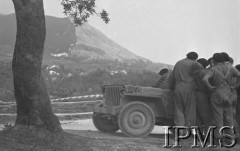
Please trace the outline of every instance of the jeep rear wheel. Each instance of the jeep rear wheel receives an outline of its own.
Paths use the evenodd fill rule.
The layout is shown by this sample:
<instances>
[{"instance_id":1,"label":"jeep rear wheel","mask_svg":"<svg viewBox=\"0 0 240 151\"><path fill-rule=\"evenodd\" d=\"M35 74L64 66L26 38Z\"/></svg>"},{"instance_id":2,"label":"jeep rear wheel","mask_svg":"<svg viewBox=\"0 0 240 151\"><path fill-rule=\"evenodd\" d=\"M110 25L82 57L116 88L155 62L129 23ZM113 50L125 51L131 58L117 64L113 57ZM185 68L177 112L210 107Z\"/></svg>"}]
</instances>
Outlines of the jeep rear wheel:
<instances>
[{"instance_id":1,"label":"jeep rear wheel","mask_svg":"<svg viewBox=\"0 0 240 151\"><path fill-rule=\"evenodd\" d=\"M117 121L117 117L112 116L100 113L93 113L93 118L92 118L94 126L100 131L108 133L113 133L119 130L119 127Z\"/></svg>"},{"instance_id":2,"label":"jeep rear wheel","mask_svg":"<svg viewBox=\"0 0 240 151\"><path fill-rule=\"evenodd\" d=\"M144 137L148 135L153 129L155 124L155 117L154 113L150 107L146 104L141 102L139 102L135 101L137 102L132 102L125 105L121 110L119 114L118 120L118 124L122 132L126 135L132 137Z\"/></svg>"}]
</instances>

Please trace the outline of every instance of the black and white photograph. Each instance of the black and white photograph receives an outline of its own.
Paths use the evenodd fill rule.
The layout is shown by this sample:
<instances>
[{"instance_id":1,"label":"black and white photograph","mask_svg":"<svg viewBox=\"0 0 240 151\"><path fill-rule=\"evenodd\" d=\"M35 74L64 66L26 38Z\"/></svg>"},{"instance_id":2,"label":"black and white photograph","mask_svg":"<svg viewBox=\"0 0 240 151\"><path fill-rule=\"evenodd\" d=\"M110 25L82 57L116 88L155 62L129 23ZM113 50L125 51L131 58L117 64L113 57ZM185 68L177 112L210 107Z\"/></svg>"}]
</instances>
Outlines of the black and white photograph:
<instances>
[{"instance_id":1,"label":"black and white photograph","mask_svg":"<svg viewBox=\"0 0 240 151\"><path fill-rule=\"evenodd\" d=\"M240 0L0 0L0 151L240 151Z\"/></svg>"}]
</instances>

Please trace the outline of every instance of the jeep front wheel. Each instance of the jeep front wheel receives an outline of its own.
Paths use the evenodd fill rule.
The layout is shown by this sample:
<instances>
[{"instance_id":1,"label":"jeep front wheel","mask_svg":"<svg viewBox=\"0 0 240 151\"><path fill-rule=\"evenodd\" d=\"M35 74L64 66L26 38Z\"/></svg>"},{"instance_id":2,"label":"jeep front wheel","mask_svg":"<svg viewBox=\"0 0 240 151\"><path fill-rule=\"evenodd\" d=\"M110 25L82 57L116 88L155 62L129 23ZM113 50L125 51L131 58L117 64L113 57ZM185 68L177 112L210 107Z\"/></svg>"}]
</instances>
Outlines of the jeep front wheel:
<instances>
[{"instance_id":1,"label":"jeep front wheel","mask_svg":"<svg viewBox=\"0 0 240 151\"><path fill-rule=\"evenodd\" d=\"M132 102L125 105L121 110L118 117L118 124L122 132L126 135L132 137L144 137L148 135L153 129L155 125L155 116L153 110L147 104L140 102L139 102L135 101L137 102Z\"/></svg>"}]
</instances>

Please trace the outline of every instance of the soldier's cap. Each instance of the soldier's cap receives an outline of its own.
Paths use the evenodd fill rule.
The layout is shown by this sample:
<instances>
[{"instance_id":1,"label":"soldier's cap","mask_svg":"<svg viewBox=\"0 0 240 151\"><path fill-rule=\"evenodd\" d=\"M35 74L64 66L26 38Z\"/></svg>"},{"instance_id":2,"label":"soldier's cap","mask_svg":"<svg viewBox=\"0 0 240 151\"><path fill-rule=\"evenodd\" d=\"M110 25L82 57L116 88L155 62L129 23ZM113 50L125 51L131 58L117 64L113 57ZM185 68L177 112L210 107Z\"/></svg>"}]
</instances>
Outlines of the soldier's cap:
<instances>
[{"instance_id":1,"label":"soldier's cap","mask_svg":"<svg viewBox=\"0 0 240 151\"><path fill-rule=\"evenodd\" d=\"M198 54L195 52L190 52L186 55L188 59L195 60L198 58Z\"/></svg>"},{"instance_id":2,"label":"soldier's cap","mask_svg":"<svg viewBox=\"0 0 240 151\"><path fill-rule=\"evenodd\" d=\"M201 58L196 61L199 62L205 69L209 64L208 60L204 58Z\"/></svg>"},{"instance_id":3,"label":"soldier's cap","mask_svg":"<svg viewBox=\"0 0 240 151\"><path fill-rule=\"evenodd\" d=\"M239 71L240 71L240 64L239 64L234 67Z\"/></svg>"},{"instance_id":4,"label":"soldier's cap","mask_svg":"<svg viewBox=\"0 0 240 151\"><path fill-rule=\"evenodd\" d=\"M212 59L216 62L223 63L225 60L223 55L221 54L223 53L214 53L212 58L214 58Z\"/></svg>"},{"instance_id":5,"label":"soldier's cap","mask_svg":"<svg viewBox=\"0 0 240 151\"><path fill-rule=\"evenodd\" d=\"M230 61L230 59L229 55L225 52L220 53L224 56L224 60L226 61Z\"/></svg>"},{"instance_id":6,"label":"soldier's cap","mask_svg":"<svg viewBox=\"0 0 240 151\"><path fill-rule=\"evenodd\" d=\"M164 75L162 74L168 73L168 69L166 68L164 68L159 71L159 75Z\"/></svg>"},{"instance_id":7,"label":"soldier's cap","mask_svg":"<svg viewBox=\"0 0 240 151\"><path fill-rule=\"evenodd\" d=\"M210 60L211 61L214 59L211 57L207 60L210 64Z\"/></svg>"}]
</instances>

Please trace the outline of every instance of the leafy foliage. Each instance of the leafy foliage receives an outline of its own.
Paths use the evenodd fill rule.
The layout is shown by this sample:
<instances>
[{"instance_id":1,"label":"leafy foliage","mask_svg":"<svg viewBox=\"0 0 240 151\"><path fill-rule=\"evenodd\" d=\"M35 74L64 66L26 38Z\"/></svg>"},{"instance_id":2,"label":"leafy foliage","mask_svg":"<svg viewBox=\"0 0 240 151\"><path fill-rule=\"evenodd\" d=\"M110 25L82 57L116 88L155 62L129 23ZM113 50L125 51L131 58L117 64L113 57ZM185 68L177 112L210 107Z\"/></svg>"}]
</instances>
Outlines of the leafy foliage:
<instances>
[{"instance_id":1,"label":"leafy foliage","mask_svg":"<svg viewBox=\"0 0 240 151\"><path fill-rule=\"evenodd\" d=\"M100 66L95 66L99 68L94 68L94 70L89 70L78 68L70 68L63 64L59 64L57 68L48 69L50 66L46 65L42 66L42 72L49 95L53 96L57 98L82 95L96 94L101 93L101 86L105 84L125 84L132 85L149 86L153 86L158 79L159 79L159 75L155 72L145 70L145 67L140 63L133 64L113 62L109 63L108 61L102 62L96 60L91 62L91 64L103 64L107 68L100 68ZM0 62L0 79L1 83L0 88L0 100L5 101L14 101L13 88L13 80L11 67L11 63ZM50 74L50 72L53 73L55 74Z\"/></svg>"},{"instance_id":2,"label":"leafy foliage","mask_svg":"<svg viewBox=\"0 0 240 151\"><path fill-rule=\"evenodd\" d=\"M94 94L98 94L101 93L101 87L102 85L111 84L121 84L132 85L149 86L153 86L154 84L158 79L158 74L150 71L142 70L144 71L122 70L97 69L93 71L87 72L83 70L79 69L75 70L67 68L64 68L64 70L59 70L60 68L56 69L53 70L58 73L59 73L59 76L52 76L48 75L49 71L44 70L45 80L46 85L50 95L58 97L66 97L78 95Z\"/></svg>"},{"instance_id":3,"label":"leafy foliage","mask_svg":"<svg viewBox=\"0 0 240 151\"><path fill-rule=\"evenodd\" d=\"M6 133L12 130L13 129L13 125L10 123L4 124L4 127L3 127L1 132L4 133Z\"/></svg>"},{"instance_id":4,"label":"leafy foliage","mask_svg":"<svg viewBox=\"0 0 240 151\"><path fill-rule=\"evenodd\" d=\"M90 16L95 14L96 15L100 16L102 20L106 23L108 23L110 20L108 16L108 13L103 9L100 13L96 12L96 9L95 0L62 0L62 4L64 9L64 13L72 18L76 26L77 25L83 25L83 23L87 22L87 20Z\"/></svg>"}]
</instances>

